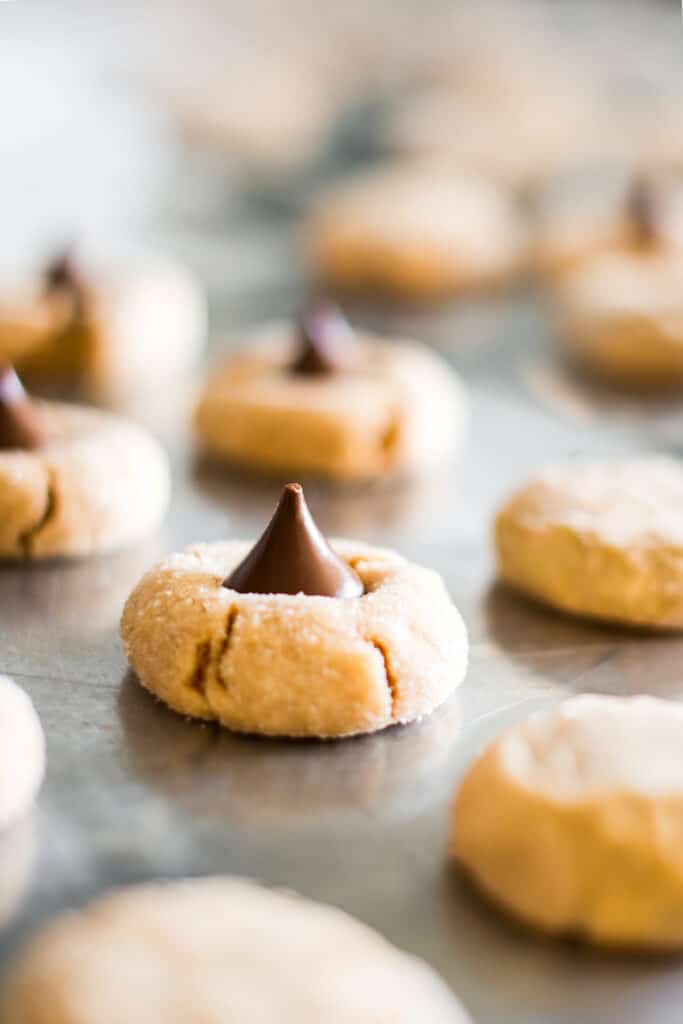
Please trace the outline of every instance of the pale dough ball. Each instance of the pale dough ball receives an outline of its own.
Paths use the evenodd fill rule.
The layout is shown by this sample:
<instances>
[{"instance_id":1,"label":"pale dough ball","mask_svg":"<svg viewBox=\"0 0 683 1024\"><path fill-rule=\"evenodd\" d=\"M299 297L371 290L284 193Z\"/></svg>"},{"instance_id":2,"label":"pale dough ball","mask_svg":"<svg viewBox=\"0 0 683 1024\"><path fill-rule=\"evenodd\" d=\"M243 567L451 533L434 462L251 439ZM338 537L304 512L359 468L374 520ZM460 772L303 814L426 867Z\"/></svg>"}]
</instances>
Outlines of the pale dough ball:
<instances>
[{"instance_id":1,"label":"pale dough ball","mask_svg":"<svg viewBox=\"0 0 683 1024\"><path fill-rule=\"evenodd\" d=\"M187 1024L191 1021L221 1024L411 1024L467 1024L467 1015L435 972L422 961L398 951L374 931L339 910L237 879L210 878L125 889L78 912L62 915L31 943L8 977L0 1001L1 1024L91 1024Z\"/></svg>"},{"instance_id":2,"label":"pale dough ball","mask_svg":"<svg viewBox=\"0 0 683 1024\"><path fill-rule=\"evenodd\" d=\"M235 731L297 737L338 737L370 732L421 717L445 701L463 679L467 662L467 638L464 625L437 572L409 563L395 553L350 541L334 540L332 549L357 571L366 589L361 597L344 599L298 594L242 594L221 585L250 549L249 543L229 542L194 546L153 568L132 592L122 615L121 633L129 661L142 684L180 714L217 721Z\"/></svg>"},{"instance_id":3,"label":"pale dough ball","mask_svg":"<svg viewBox=\"0 0 683 1024\"><path fill-rule=\"evenodd\" d=\"M565 276L555 291L555 309L559 331L571 354L584 366L604 378L637 387L668 389L683 384L683 255L660 251L649 254L624 252L607 253L593 257Z\"/></svg>"},{"instance_id":4,"label":"pale dough ball","mask_svg":"<svg viewBox=\"0 0 683 1024\"><path fill-rule=\"evenodd\" d=\"M359 366L354 370L319 376L291 373L289 368L295 355L295 328L290 324L274 324L258 332L243 351L227 356L210 377L195 412L195 429L199 445L211 455L264 472L322 475L341 479L366 479L392 473L411 475L429 474L442 466L454 454L464 435L467 413L466 391L459 377L440 356L415 343L383 340L369 335L358 335Z\"/></svg>"},{"instance_id":5,"label":"pale dough ball","mask_svg":"<svg viewBox=\"0 0 683 1024\"><path fill-rule=\"evenodd\" d=\"M0 558L35 558L90 555L131 544L148 534L162 522L170 498L170 474L168 460L161 446L147 431L118 416L85 407L38 401L34 403L47 432L47 443L31 451L15 449L0 451Z\"/></svg>"},{"instance_id":6,"label":"pale dough ball","mask_svg":"<svg viewBox=\"0 0 683 1024\"><path fill-rule=\"evenodd\" d=\"M547 97L545 90L537 87L541 76L536 72L532 88L528 82L521 97L518 90L507 88L495 96L482 94L467 96L453 84L438 84L408 97L388 119L385 135L389 146L398 152L430 159L441 158L450 162L454 168L474 174L480 174L515 189L525 189L566 170L581 165L592 155L604 120L595 103L580 102L574 82L573 95Z\"/></svg>"},{"instance_id":7,"label":"pale dough ball","mask_svg":"<svg viewBox=\"0 0 683 1024\"><path fill-rule=\"evenodd\" d=\"M370 171L336 187L318 200L309 218L306 233L308 252L314 272L338 288L399 295L411 299L436 299L452 293L504 282L521 271L526 259L526 233L512 200L498 187L478 177L468 177L440 166L407 164Z\"/></svg>"},{"instance_id":8,"label":"pale dough ball","mask_svg":"<svg viewBox=\"0 0 683 1024\"><path fill-rule=\"evenodd\" d=\"M649 697L622 698L586 695L570 699L556 708L535 714L491 743L470 768L455 799L452 814L452 852L488 896L520 919L550 933L577 935L600 944L673 949L683 946L683 706Z\"/></svg>"},{"instance_id":9,"label":"pale dough ball","mask_svg":"<svg viewBox=\"0 0 683 1024\"><path fill-rule=\"evenodd\" d=\"M86 264L84 274L87 302L85 320L74 321L71 301L63 294L46 295L42 279L0 295L0 359L14 363L21 375L76 382L92 393L119 395L156 386L160 378L182 372L196 364L204 346L207 326L206 301L200 286L192 274L182 267L163 261L137 261L133 258L125 268Z\"/></svg>"},{"instance_id":10,"label":"pale dough ball","mask_svg":"<svg viewBox=\"0 0 683 1024\"><path fill-rule=\"evenodd\" d=\"M641 626L681 629L683 623L683 470L675 460L657 456L609 462L571 465L550 470L532 479L506 502L496 518L495 536L499 573L504 581L534 598L573 614Z\"/></svg>"},{"instance_id":11,"label":"pale dough ball","mask_svg":"<svg viewBox=\"0 0 683 1024\"><path fill-rule=\"evenodd\" d=\"M45 740L40 720L28 695L8 677L0 675L0 830L4 828L25 814L33 802L41 785L45 770Z\"/></svg>"}]
</instances>

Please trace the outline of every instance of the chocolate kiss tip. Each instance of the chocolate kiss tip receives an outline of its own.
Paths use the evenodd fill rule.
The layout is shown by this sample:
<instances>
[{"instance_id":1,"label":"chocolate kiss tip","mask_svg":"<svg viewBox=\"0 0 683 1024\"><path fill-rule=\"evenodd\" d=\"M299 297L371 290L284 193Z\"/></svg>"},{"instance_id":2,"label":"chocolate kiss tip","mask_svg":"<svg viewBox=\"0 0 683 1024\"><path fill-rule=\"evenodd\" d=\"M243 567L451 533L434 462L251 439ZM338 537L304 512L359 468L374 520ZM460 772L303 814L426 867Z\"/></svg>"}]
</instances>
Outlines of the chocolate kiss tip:
<instances>
[{"instance_id":1,"label":"chocolate kiss tip","mask_svg":"<svg viewBox=\"0 0 683 1024\"><path fill-rule=\"evenodd\" d=\"M299 326L299 350L291 368L292 372L301 374L318 375L332 374L350 368L354 361L353 334L351 327L339 309L333 303L323 302L303 314Z\"/></svg>"},{"instance_id":2,"label":"chocolate kiss tip","mask_svg":"<svg viewBox=\"0 0 683 1024\"><path fill-rule=\"evenodd\" d=\"M303 594L342 598L358 597L364 593L363 583L358 576L330 547L312 518L300 483L290 483L285 486L275 511L263 534L249 554L223 582L223 586L241 593L280 594Z\"/></svg>"},{"instance_id":3,"label":"chocolate kiss tip","mask_svg":"<svg viewBox=\"0 0 683 1024\"><path fill-rule=\"evenodd\" d=\"M27 396L19 379L11 366L0 367L0 450L19 449L32 450L41 446L45 440L45 434L33 404Z\"/></svg>"}]
</instances>

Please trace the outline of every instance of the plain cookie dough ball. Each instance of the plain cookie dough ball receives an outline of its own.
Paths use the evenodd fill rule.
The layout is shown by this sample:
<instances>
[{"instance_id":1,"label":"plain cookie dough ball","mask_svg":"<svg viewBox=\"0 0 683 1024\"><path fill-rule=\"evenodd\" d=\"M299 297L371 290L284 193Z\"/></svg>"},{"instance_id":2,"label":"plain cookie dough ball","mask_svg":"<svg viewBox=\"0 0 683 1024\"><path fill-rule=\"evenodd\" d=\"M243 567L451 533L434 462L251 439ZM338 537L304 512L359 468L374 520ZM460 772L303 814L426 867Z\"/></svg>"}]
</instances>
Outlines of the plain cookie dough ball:
<instances>
[{"instance_id":1,"label":"plain cookie dough ball","mask_svg":"<svg viewBox=\"0 0 683 1024\"><path fill-rule=\"evenodd\" d=\"M328 81L321 81L321 72L310 59L310 54L299 60L282 53L280 47L251 46L246 40L238 40L228 59L225 42L235 33L232 25L231 32L221 34L219 51L215 60L206 61L206 46L190 81L187 76L165 88L183 131L191 142L213 150L250 173L266 179L299 171L320 156L329 142L340 99Z\"/></svg>"},{"instance_id":2,"label":"plain cookie dough ball","mask_svg":"<svg viewBox=\"0 0 683 1024\"><path fill-rule=\"evenodd\" d=\"M203 348L206 331L206 304L200 286L188 270L170 263L133 261L125 269L97 268L84 272L68 253L51 263L42 278L16 291L0 296L0 360L14 362L23 375L81 385L85 390L107 394L143 389L157 383L159 378L183 371L196 364Z\"/></svg>"},{"instance_id":3,"label":"plain cookie dough ball","mask_svg":"<svg viewBox=\"0 0 683 1024\"><path fill-rule=\"evenodd\" d=\"M123 610L121 633L128 658L142 685L183 715L216 721L235 731L276 736L331 738L371 732L419 718L446 701L465 675L468 643L464 625L437 572L412 564L393 552L352 541L334 540L330 548L310 516L299 484L287 485L272 520L255 546L236 541L195 546L152 569L133 591Z\"/></svg>"},{"instance_id":4,"label":"plain cookie dough ball","mask_svg":"<svg viewBox=\"0 0 683 1024\"><path fill-rule=\"evenodd\" d=\"M200 447L213 456L263 472L326 476L343 480L368 479L392 474L416 476L436 471L455 453L464 435L467 415L466 392L458 376L441 357L417 343L386 340L364 333L347 343L354 356L350 365L331 365L327 371L297 372L302 330L288 324L274 324L256 333L244 350L228 355L211 375L195 411L195 431ZM337 316L321 322L312 341L322 347L328 334L341 331Z\"/></svg>"},{"instance_id":5,"label":"plain cookie dough ball","mask_svg":"<svg viewBox=\"0 0 683 1024\"><path fill-rule=\"evenodd\" d=\"M0 997L1 1024L114 1024L187 1024L191 1021L262 1024L413 1024L420 1019L435 1024L467 1024L468 1017L438 975L422 961L399 951L377 933L341 911L287 893L268 890L246 880L216 877L146 885L122 890L83 909L62 915L33 940L10 972Z\"/></svg>"},{"instance_id":6,"label":"plain cookie dough ball","mask_svg":"<svg viewBox=\"0 0 683 1024\"><path fill-rule=\"evenodd\" d=\"M550 97L546 94L546 78L536 71L532 88L529 82L520 97L519 90L507 89L494 96L482 94L467 96L454 83L438 84L408 97L389 118L385 134L388 145L397 152L429 159L439 158L449 161L453 167L474 174L480 174L511 188L526 189L569 168L581 165L593 153L602 125L602 118L592 96L590 104L581 101L576 88L576 81L571 82L574 91ZM542 79L544 87L539 89L538 84Z\"/></svg>"},{"instance_id":7,"label":"plain cookie dough ball","mask_svg":"<svg viewBox=\"0 0 683 1024\"><path fill-rule=\"evenodd\" d=\"M495 540L499 573L505 582L536 599L573 614L640 626L679 629L683 626L683 468L671 458L653 457L569 466L550 470L532 479L504 504L495 521Z\"/></svg>"},{"instance_id":8,"label":"plain cookie dough ball","mask_svg":"<svg viewBox=\"0 0 683 1024\"><path fill-rule=\"evenodd\" d=\"M85 407L27 399L16 376L8 369L0 370L0 558L16 559L90 555L132 544L156 528L164 518L170 497L170 474L168 460L159 443L146 431L120 417Z\"/></svg>"},{"instance_id":9,"label":"plain cookie dough ball","mask_svg":"<svg viewBox=\"0 0 683 1024\"><path fill-rule=\"evenodd\" d=\"M444 167L406 164L370 171L336 187L318 201L308 220L306 239L311 264L315 274L338 289L385 293L412 299L437 299L459 292L505 282L522 271L526 258L526 233L512 200L495 185L477 177L468 177Z\"/></svg>"},{"instance_id":10,"label":"plain cookie dough ball","mask_svg":"<svg viewBox=\"0 0 683 1024\"><path fill-rule=\"evenodd\" d=\"M4 829L24 815L32 804L41 786L45 770L45 740L41 724L32 702L24 690L6 676L0 676L0 829Z\"/></svg>"},{"instance_id":11,"label":"plain cookie dough ball","mask_svg":"<svg viewBox=\"0 0 683 1024\"><path fill-rule=\"evenodd\" d=\"M570 699L556 708L535 714L491 743L469 769L454 802L452 814L452 853L486 894L512 914L549 933L576 935L604 945L681 949L683 942L683 706L649 697L622 698L586 695Z\"/></svg>"}]
</instances>

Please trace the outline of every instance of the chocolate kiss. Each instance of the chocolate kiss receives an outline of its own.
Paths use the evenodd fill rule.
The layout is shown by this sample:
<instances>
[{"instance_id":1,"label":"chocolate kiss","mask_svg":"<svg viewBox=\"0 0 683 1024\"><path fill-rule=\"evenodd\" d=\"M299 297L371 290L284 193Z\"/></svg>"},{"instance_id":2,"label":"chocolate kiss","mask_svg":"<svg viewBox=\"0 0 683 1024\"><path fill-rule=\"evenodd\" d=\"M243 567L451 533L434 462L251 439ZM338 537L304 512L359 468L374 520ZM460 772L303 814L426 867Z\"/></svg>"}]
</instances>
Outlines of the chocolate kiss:
<instances>
[{"instance_id":1,"label":"chocolate kiss","mask_svg":"<svg viewBox=\"0 0 683 1024\"><path fill-rule=\"evenodd\" d=\"M47 438L34 408L14 370L10 366L0 368L0 449L35 449L42 445Z\"/></svg>"},{"instance_id":2,"label":"chocolate kiss","mask_svg":"<svg viewBox=\"0 0 683 1024\"><path fill-rule=\"evenodd\" d=\"M635 231L637 241L642 244L649 244L655 242L659 238L664 212L665 197L659 183L649 176L644 174L639 174L634 180L628 193L626 201L627 214Z\"/></svg>"},{"instance_id":3,"label":"chocolate kiss","mask_svg":"<svg viewBox=\"0 0 683 1024\"><path fill-rule=\"evenodd\" d=\"M355 363L354 338L352 329L339 309L331 303L321 303L301 316L299 327L299 351L291 367L291 372L312 375L326 375L349 369Z\"/></svg>"},{"instance_id":4,"label":"chocolate kiss","mask_svg":"<svg viewBox=\"0 0 683 1024\"><path fill-rule=\"evenodd\" d=\"M334 553L314 522L306 503L302 487L296 482L285 486L273 516L261 537L243 561L223 582L223 586L241 593L318 595L340 598L358 597L364 593L363 584L357 574L340 558Z\"/></svg>"},{"instance_id":5,"label":"chocolate kiss","mask_svg":"<svg viewBox=\"0 0 683 1024\"><path fill-rule=\"evenodd\" d=\"M87 296L87 290L81 275L74 260L72 250L68 248L63 251L49 263L45 271L45 287L48 292L59 291L68 293L72 298L74 305L74 312L80 315L83 311Z\"/></svg>"}]
</instances>

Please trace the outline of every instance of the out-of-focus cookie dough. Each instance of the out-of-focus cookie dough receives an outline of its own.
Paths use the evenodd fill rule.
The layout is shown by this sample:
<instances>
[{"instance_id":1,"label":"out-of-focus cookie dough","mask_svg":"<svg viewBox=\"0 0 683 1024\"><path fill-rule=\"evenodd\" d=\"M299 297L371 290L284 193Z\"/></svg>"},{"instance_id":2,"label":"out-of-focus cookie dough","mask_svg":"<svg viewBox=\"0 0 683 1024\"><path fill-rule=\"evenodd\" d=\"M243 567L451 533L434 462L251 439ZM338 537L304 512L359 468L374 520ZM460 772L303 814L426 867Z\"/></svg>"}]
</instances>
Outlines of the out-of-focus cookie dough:
<instances>
[{"instance_id":1,"label":"out-of-focus cookie dough","mask_svg":"<svg viewBox=\"0 0 683 1024\"><path fill-rule=\"evenodd\" d=\"M45 768L45 741L41 723L30 699L23 689L6 676L0 676L0 831L13 823L27 811L35 799L43 779Z\"/></svg>"},{"instance_id":2,"label":"out-of-focus cookie dough","mask_svg":"<svg viewBox=\"0 0 683 1024\"><path fill-rule=\"evenodd\" d=\"M508 281L526 266L527 234L513 201L495 185L480 177L468 176L439 165L407 164L375 169L340 184L318 199L311 212L305 231L306 247L314 274L338 289L394 295L417 300L431 300Z\"/></svg>"},{"instance_id":3,"label":"out-of-focus cookie dough","mask_svg":"<svg viewBox=\"0 0 683 1024\"><path fill-rule=\"evenodd\" d=\"M422 1020L435 1024L467 1024L468 1016L437 974L420 960L400 952L379 935L341 911L238 879L206 878L126 889L56 920L34 939L9 974L0 997L0 1022L8 1024L145 1024L151 1021L180 1024L196 1020L238 1024L256 1020L286 1024L375 1024L380 1021L407 1024Z\"/></svg>"},{"instance_id":4,"label":"out-of-focus cookie dough","mask_svg":"<svg viewBox=\"0 0 683 1024\"><path fill-rule=\"evenodd\" d=\"M276 323L256 333L244 350L226 356L212 373L195 411L195 429L200 446L211 455L264 472L318 475L350 480L384 476L391 473L411 475L429 474L445 464L459 446L465 430L467 402L463 383L441 357L416 343L385 340L365 333L357 336L355 365L348 370L327 375L307 375L290 372L296 355L295 326Z\"/></svg>"},{"instance_id":5,"label":"out-of-focus cookie dough","mask_svg":"<svg viewBox=\"0 0 683 1024\"><path fill-rule=\"evenodd\" d=\"M613 462L571 465L549 470L532 479L504 504L495 522L495 539L499 572L505 582L534 598L573 614L641 626L682 629L683 625L683 519L680 513L683 502L683 470L676 460L655 456Z\"/></svg>"},{"instance_id":6,"label":"out-of-focus cookie dough","mask_svg":"<svg viewBox=\"0 0 683 1024\"><path fill-rule=\"evenodd\" d=\"M494 901L520 919L548 933L577 935L599 944L676 950L683 946L683 764L680 753L683 742L683 706L649 697L622 698L587 695L568 700L557 708L537 713L490 744L468 771L453 804L451 828L452 853L481 888Z\"/></svg>"}]
</instances>

